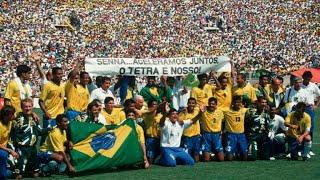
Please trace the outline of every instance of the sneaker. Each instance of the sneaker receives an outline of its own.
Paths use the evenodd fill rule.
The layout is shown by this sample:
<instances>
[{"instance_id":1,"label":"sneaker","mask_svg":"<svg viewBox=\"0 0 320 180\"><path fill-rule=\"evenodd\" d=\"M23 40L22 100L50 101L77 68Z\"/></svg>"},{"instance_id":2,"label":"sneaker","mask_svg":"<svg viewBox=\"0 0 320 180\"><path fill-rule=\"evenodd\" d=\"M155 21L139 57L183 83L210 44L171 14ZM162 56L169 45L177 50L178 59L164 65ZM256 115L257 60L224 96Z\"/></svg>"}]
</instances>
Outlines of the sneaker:
<instances>
[{"instance_id":1,"label":"sneaker","mask_svg":"<svg viewBox=\"0 0 320 180\"><path fill-rule=\"evenodd\" d=\"M310 154L307 154L307 158L310 159L311 158Z\"/></svg>"},{"instance_id":2,"label":"sneaker","mask_svg":"<svg viewBox=\"0 0 320 180\"><path fill-rule=\"evenodd\" d=\"M298 152L298 156L301 157L301 152Z\"/></svg>"},{"instance_id":3,"label":"sneaker","mask_svg":"<svg viewBox=\"0 0 320 180\"><path fill-rule=\"evenodd\" d=\"M272 161L276 160L274 157L271 157L268 159Z\"/></svg>"},{"instance_id":4,"label":"sneaker","mask_svg":"<svg viewBox=\"0 0 320 180\"><path fill-rule=\"evenodd\" d=\"M285 157L287 158L291 158L291 154L290 153Z\"/></svg>"},{"instance_id":5,"label":"sneaker","mask_svg":"<svg viewBox=\"0 0 320 180\"><path fill-rule=\"evenodd\" d=\"M316 154L312 151L310 151L309 154L311 156L315 156Z\"/></svg>"}]
</instances>

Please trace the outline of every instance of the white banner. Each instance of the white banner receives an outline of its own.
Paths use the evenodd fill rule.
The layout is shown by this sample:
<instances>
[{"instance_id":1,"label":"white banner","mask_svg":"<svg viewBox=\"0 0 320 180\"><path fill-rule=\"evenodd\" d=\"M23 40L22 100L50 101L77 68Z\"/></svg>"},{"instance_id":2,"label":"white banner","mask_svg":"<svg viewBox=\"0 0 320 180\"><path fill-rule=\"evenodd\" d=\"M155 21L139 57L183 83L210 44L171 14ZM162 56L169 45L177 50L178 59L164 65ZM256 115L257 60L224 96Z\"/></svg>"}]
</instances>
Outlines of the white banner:
<instances>
[{"instance_id":1,"label":"white banner","mask_svg":"<svg viewBox=\"0 0 320 180\"><path fill-rule=\"evenodd\" d=\"M176 76L185 75L190 73L195 74L199 74L208 72L212 70L218 72L231 72L230 58L226 56L219 56L217 57L201 57L179 58L148 58L144 59L124 58L85 58L85 70L92 76L115 75L123 75L146 76L162 76L160 75Z\"/></svg>"}]
</instances>

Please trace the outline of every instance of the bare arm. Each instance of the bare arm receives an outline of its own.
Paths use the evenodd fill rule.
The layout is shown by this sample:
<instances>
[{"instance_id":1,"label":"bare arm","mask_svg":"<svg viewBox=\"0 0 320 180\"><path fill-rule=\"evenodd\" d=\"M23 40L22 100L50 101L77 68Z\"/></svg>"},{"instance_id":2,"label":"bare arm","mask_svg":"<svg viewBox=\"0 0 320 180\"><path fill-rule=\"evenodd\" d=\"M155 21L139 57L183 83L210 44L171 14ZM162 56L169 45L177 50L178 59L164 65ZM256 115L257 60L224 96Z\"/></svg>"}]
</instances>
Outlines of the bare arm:
<instances>
[{"instance_id":1,"label":"bare arm","mask_svg":"<svg viewBox=\"0 0 320 180\"><path fill-rule=\"evenodd\" d=\"M39 99L39 105L41 109L45 115L46 118L51 119L51 117L49 113L47 111L44 104L43 100Z\"/></svg>"}]
</instances>

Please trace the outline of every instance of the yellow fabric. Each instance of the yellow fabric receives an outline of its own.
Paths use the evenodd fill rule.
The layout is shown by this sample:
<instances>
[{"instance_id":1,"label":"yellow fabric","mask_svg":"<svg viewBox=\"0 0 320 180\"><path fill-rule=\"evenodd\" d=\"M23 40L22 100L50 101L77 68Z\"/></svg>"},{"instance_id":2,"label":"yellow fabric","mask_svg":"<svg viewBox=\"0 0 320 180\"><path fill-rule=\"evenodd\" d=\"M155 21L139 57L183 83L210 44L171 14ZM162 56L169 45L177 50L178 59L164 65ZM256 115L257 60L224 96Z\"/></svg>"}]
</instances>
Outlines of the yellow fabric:
<instances>
[{"instance_id":1,"label":"yellow fabric","mask_svg":"<svg viewBox=\"0 0 320 180\"><path fill-rule=\"evenodd\" d=\"M310 130L311 126L311 120L310 116L306 113L303 114L303 118L299 121L296 120L293 115L294 115L294 112L292 112L285 118L285 122L290 124L293 125L297 125L300 127L297 129L293 129L289 128L288 132L288 136L295 138L297 138L303 134L306 130L308 127Z\"/></svg>"},{"instance_id":2,"label":"yellow fabric","mask_svg":"<svg viewBox=\"0 0 320 180\"><path fill-rule=\"evenodd\" d=\"M207 107L208 103L208 99L213 96L213 94L214 86L207 84L203 87L203 89L198 88L200 87L196 87L192 88L191 94L191 98L192 97L196 99L198 104L201 105L206 105Z\"/></svg>"},{"instance_id":3,"label":"yellow fabric","mask_svg":"<svg viewBox=\"0 0 320 180\"><path fill-rule=\"evenodd\" d=\"M151 94L155 96L159 96L158 89L157 87L152 87L150 88L149 89Z\"/></svg>"},{"instance_id":4,"label":"yellow fabric","mask_svg":"<svg viewBox=\"0 0 320 180\"><path fill-rule=\"evenodd\" d=\"M196 122L191 125L186 129L184 130L183 135L189 137L196 136L200 134L200 124L198 120L197 122ZM192 113L188 113L187 111L185 112L181 112L179 115L179 119L182 120L190 120L197 116L199 112L200 111L194 110L194 112Z\"/></svg>"},{"instance_id":5,"label":"yellow fabric","mask_svg":"<svg viewBox=\"0 0 320 180\"><path fill-rule=\"evenodd\" d=\"M219 89L215 91L214 96L217 100L217 107L222 110L225 111L230 109L232 102L232 90L231 85L228 85L225 90Z\"/></svg>"},{"instance_id":6,"label":"yellow fabric","mask_svg":"<svg viewBox=\"0 0 320 180\"><path fill-rule=\"evenodd\" d=\"M133 98L132 89L130 86L127 90L127 94L125 99L127 100L128 99L132 99Z\"/></svg>"},{"instance_id":7,"label":"yellow fabric","mask_svg":"<svg viewBox=\"0 0 320 180\"><path fill-rule=\"evenodd\" d=\"M68 79L65 90L67 99L67 108L70 109L81 112L84 112L87 108L89 102L90 96L88 88L78 84L79 85L74 86L72 82L69 80Z\"/></svg>"},{"instance_id":8,"label":"yellow fabric","mask_svg":"<svg viewBox=\"0 0 320 180\"><path fill-rule=\"evenodd\" d=\"M67 140L66 132L64 129L63 131L57 127L50 131L46 139L44 144L40 147L40 150L44 152L50 151L55 152L60 152L65 150L64 145L64 144Z\"/></svg>"},{"instance_id":9,"label":"yellow fabric","mask_svg":"<svg viewBox=\"0 0 320 180\"><path fill-rule=\"evenodd\" d=\"M238 111L232 110L224 111L225 121L225 127L227 132L234 133L243 133L244 131L244 126L245 114L247 110L246 108L242 108Z\"/></svg>"},{"instance_id":10,"label":"yellow fabric","mask_svg":"<svg viewBox=\"0 0 320 180\"><path fill-rule=\"evenodd\" d=\"M148 113L143 115L143 119L145 123L145 131L146 137L152 137L154 138L159 137L160 133L159 123L162 116L163 115L159 113L155 115L151 113Z\"/></svg>"},{"instance_id":11,"label":"yellow fabric","mask_svg":"<svg viewBox=\"0 0 320 180\"><path fill-rule=\"evenodd\" d=\"M136 124L136 129L138 137L138 139L141 144L145 144L145 140L144 133L143 129L140 125Z\"/></svg>"},{"instance_id":12,"label":"yellow fabric","mask_svg":"<svg viewBox=\"0 0 320 180\"><path fill-rule=\"evenodd\" d=\"M256 89L249 84L247 84L243 87L239 87L237 86L233 87L232 91L232 95L234 96L236 95L243 96L245 95L249 97L252 103L256 101L257 99L256 93Z\"/></svg>"},{"instance_id":13,"label":"yellow fabric","mask_svg":"<svg viewBox=\"0 0 320 180\"><path fill-rule=\"evenodd\" d=\"M15 80L11 80L8 84L5 91L4 98L9 99L11 103L11 104L15 109L16 113L21 112L21 104L20 91L17 82ZM27 90L24 85L24 87L26 92L27 92Z\"/></svg>"},{"instance_id":14,"label":"yellow fabric","mask_svg":"<svg viewBox=\"0 0 320 180\"><path fill-rule=\"evenodd\" d=\"M64 101L65 93L64 86L61 82L60 86L50 81L51 82L46 83L43 87L40 95L40 99L44 102L45 107L48 112L53 119L56 118L57 115L64 113Z\"/></svg>"},{"instance_id":15,"label":"yellow fabric","mask_svg":"<svg viewBox=\"0 0 320 180\"><path fill-rule=\"evenodd\" d=\"M222 128L222 122L224 119L224 115L222 111L217 109L213 112L206 111L202 114L201 121L201 127L203 131L211 133L216 133L221 132Z\"/></svg>"},{"instance_id":16,"label":"yellow fabric","mask_svg":"<svg viewBox=\"0 0 320 180\"><path fill-rule=\"evenodd\" d=\"M101 112L104 117L105 117L107 125L108 124L116 125L119 124L124 120L127 118L126 117L125 112L121 109L123 108L113 108L112 112L110 114L108 113L103 109Z\"/></svg>"},{"instance_id":17,"label":"yellow fabric","mask_svg":"<svg viewBox=\"0 0 320 180\"><path fill-rule=\"evenodd\" d=\"M10 137L9 138L10 134L12 125L12 121L9 121L7 125L2 124L1 120L0 122L0 145L4 146L5 147L6 147Z\"/></svg>"}]
</instances>

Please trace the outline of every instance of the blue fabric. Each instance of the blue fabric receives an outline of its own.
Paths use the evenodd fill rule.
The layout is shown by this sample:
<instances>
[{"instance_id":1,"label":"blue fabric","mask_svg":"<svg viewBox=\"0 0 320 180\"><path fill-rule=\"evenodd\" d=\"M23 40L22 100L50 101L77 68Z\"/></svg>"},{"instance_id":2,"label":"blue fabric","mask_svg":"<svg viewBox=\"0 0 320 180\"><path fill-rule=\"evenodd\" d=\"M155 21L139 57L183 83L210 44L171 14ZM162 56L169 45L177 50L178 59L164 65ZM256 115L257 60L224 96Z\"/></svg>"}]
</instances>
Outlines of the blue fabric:
<instances>
[{"instance_id":1,"label":"blue fabric","mask_svg":"<svg viewBox=\"0 0 320 180\"><path fill-rule=\"evenodd\" d=\"M74 110L69 110L71 109L67 110L65 114L68 120L71 121L75 119L79 114L80 114L82 113Z\"/></svg>"},{"instance_id":2,"label":"blue fabric","mask_svg":"<svg viewBox=\"0 0 320 180\"><path fill-rule=\"evenodd\" d=\"M199 136L188 137L184 136L183 138L182 136L181 147L183 148L192 156L198 155L200 151L201 143L201 137Z\"/></svg>"},{"instance_id":3,"label":"blue fabric","mask_svg":"<svg viewBox=\"0 0 320 180\"><path fill-rule=\"evenodd\" d=\"M39 151L37 155L37 158L39 162L39 164L47 164L49 161L50 163L52 152L50 151L47 152Z\"/></svg>"},{"instance_id":4,"label":"blue fabric","mask_svg":"<svg viewBox=\"0 0 320 180\"><path fill-rule=\"evenodd\" d=\"M122 82L119 89L119 96L120 94L121 103L122 103L124 102L127 95L128 85L129 81L129 77L127 76L123 76Z\"/></svg>"},{"instance_id":5,"label":"blue fabric","mask_svg":"<svg viewBox=\"0 0 320 180\"><path fill-rule=\"evenodd\" d=\"M194 165L195 163L192 157L180 147L161 147L161 158L159 162L160 165L168 167L175 167L177 164L182 165Z\"/></svg>"},{"instance_id":6,"label":"blue fabric","mask_svg":"<svg viewBox=\"0 0 320 180\"><path fill-rule=\"evenodd\" d=\"M301 147L296 139L292 137L288 137L288 142L290 150L291 155L294 156L298 156L298 153L301 148Z\"/></svg>"},{"instance_id":7,"label":"blue fabric","mask_svg":"<svg viewBox=\"0 0 320 180\"><path fill-rule=\"evenodd\" d=\"M311 126L310 133L311 137L313 137L313 133L315 124L315 112L313 110L312 106L308 106L305 111L311 118Z\"/></svg>"},{"instance_id":8,"label":"blue fabric","mask_svg":"<svg viewBox=\"0 0 320 180\"><path fill-rule=\"evenodd\" d=\"M44 115L43 118L43 128L48 128L49 126L52 127L56 126L56 119L47 119Z\"/></svg>"},{"instance_id":9,"label":"blue fabric","mask_svg":"<svg viewBox=\"0 0 320 180\"><path fill-rule=\"evenodd\" d=\"M153 138L147 137L146 140L146 150L147 156L149 159L153 159L157 157L160 153L160 140L157 138Z\"/></svg>"},{"instance_id":10,"label":"blue fabric","mask_svg":"<svg viewBox=\"0 0 320 180\"><path fill-rule=\"evenodd\" d=\"M228 154L232 154L236 152L238 152L242 154L246 154L247 152L247 150L248 144L244 133L237 134L231 133L227 133L227 142L226 153Z\"/></svg>"},{"instance_id":11,"label":"blue fabric","mask_svg":"<svg viewBox=\"0 0 320 180\"><path fill-rule=\"evenodd\" d=\"M116 140L116 138L114 134L110 133L104 133L106 134L99 135L94 137L90 143L91 146L93 150L97 153L100 149L104 149L106 150L112 148Z\"/></svg>"},{"instance_id":12,"label":"blue fabric","mask_svg":"<svg viewBox=\"0 0 320 180\"><path fill-rule=\"evenodd\" d=\"M219 133L210 133L204 132L202 133L203 141L203 151L206 152L213 152L218 153L223 151L223 148L221 140L221 134Z\"/></svg>"},{"instance_id":13,"label":"blue fabric","mask_svg":"<svg viewBox=\"0 0 320 180\"><path fill-rule=\"evenodd\" d=\"M6 170L8 156L8 152L4 150L0 149L0 179L5 179L7 176L7 168Z\"/></svg>"}]
</instances>

